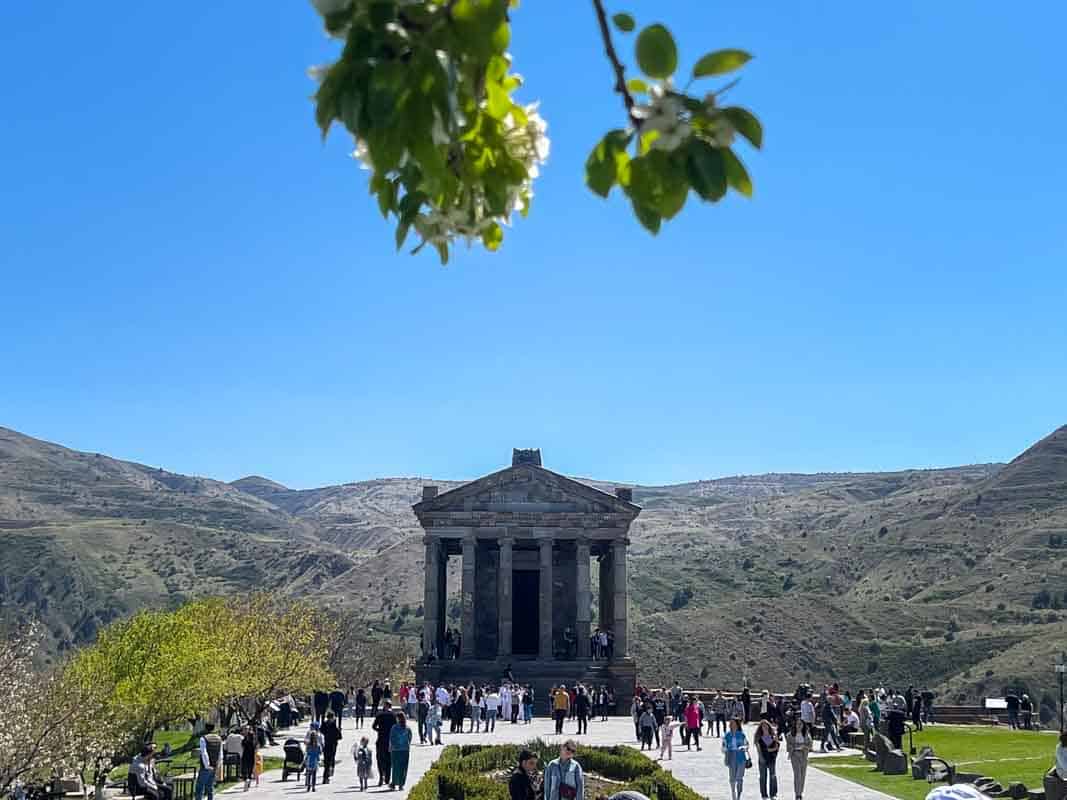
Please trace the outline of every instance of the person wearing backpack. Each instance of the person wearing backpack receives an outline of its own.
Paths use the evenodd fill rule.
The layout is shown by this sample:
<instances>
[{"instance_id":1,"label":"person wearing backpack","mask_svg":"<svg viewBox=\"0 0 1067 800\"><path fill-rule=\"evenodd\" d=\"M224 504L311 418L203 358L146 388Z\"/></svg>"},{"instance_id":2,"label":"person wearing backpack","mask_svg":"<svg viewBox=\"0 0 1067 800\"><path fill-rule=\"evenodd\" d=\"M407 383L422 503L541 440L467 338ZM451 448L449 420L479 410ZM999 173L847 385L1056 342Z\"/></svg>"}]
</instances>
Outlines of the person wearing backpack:
<instances>
[{"instance_id":1,"label":"person wearing backpack","mask_svg":"<svg viewBox=\"0 0 1067 800\"><path fill-rule=\"evenodd\" d=\"M373 776L373 757L369 745L369 739L365 735L353 749L353 755L356 765L357 776L359 780L360 787L360 791L366 791L369 779Z\"/></svg>"},{"instance_id":2,"label":"person wearing backpack","mask_svg":"<svg viewBox=\"0 0 1067 800\"><path fill-rule=\"evenodd\" d=\"M312 721L305 739L305 791L315 792L316 790L318 764L323 750L323 740L318 721Z\"/></svg>"},{"instance_id":3,"label":"person wearing backpack","mask_svg":"<svg viewBox=\"0 0 1067 800\"><path fill-rule=\"evenodd\" d=\"M559 757L550 762L545 771L544 782L544 800L584 800L584 776L580 765L574 758L578 745L572 740L567 740L561 745Z\"/></svg>"}]
</instances>

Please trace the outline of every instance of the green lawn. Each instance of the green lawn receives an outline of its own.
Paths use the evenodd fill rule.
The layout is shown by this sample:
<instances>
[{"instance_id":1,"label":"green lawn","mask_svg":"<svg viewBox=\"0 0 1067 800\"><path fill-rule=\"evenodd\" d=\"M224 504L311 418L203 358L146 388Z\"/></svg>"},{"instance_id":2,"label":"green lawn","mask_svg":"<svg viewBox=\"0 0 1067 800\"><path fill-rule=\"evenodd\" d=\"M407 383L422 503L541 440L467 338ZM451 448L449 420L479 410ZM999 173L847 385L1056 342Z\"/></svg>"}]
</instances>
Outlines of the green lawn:
<instances>
[{"instance_id":1,"label":"green lawn","mask_svg":"<svg viewBox=\"0 0 1067 800\"><path fill-rule=\"evenodd\" d=\"M1043 776L1054 760L1056 737L1047 734L977 726L933 726L913 735L917 750L927 745L933 747L936 755L956 764L960 771L981 773L995 778L1005 786L1014 781L1024 782L1030 790L1041 788ZM872 763L858 757L814 759L811 764L825 771L904 800L923 800L930 788L925 782L913 780L910 775L888 776L874 771ZM903 747L908 748L908 739L905 735Z\"/></svg>"}]
</instances>

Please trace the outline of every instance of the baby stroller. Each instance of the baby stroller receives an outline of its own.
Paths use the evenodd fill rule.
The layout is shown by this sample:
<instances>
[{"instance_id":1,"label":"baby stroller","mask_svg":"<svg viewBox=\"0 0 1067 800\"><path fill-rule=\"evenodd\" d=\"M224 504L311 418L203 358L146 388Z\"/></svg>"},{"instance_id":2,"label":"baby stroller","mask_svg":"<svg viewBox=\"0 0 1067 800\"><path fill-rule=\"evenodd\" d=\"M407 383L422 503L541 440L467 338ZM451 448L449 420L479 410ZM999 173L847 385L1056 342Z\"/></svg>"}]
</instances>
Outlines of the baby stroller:
<instances>
[{"instance_id":1,"label":"baby stroller","mask_svg":"<svg viewBox=\"0 0 1067 800\"><path fill-rule=\"evenodd\" d=\"M289 774L294 773L299 779L303 772L305 767L305 755L301 744L298 739L290 738L284 742L284 759L282 771L282 782L286 781Z\"/></svg>"}]
</instances>

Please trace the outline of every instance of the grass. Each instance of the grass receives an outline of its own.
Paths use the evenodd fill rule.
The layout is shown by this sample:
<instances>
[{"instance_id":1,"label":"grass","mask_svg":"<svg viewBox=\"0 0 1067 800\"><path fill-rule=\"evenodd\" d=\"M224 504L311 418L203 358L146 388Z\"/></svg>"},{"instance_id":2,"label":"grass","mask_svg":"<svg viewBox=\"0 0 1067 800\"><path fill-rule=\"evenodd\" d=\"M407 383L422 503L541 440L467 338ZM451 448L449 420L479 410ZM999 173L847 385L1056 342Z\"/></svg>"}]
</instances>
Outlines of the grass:
<instances>
[{"instance_id":1,"label":"grass","mask_svg":"<svg viewBox=\"0 0 1067 800\"><path fill-rule=\"evenodd\" d=\"M1041 789L1044 774L1054 760L1056 737L1030 732L972 726L934 726L914 735L914 744L917 750L925 746L932 746L936 755L956 764L961 772L976 772L993 777L1006 787L1010 782L1022 782L1030 789ZM861 756L813 760L812 765L829 773L904 800L924 800L930 788L924 781L915 781L908 775L887 776L873 770L873 765ZM904 738L904 747L908 748L908 737Z\"/></svg>"}]
</instances>

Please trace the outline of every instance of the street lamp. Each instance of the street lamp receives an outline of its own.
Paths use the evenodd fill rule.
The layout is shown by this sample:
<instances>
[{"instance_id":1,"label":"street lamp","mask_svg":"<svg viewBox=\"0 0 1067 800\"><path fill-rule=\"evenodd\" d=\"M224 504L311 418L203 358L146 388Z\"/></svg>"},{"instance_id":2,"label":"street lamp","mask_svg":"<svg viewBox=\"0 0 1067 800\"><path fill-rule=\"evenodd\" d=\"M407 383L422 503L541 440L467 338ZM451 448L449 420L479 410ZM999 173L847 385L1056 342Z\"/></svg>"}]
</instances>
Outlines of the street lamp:
<instances>
[{"instance_id":1,"label":"street lamp","mask_svg":"<svg viewBox=\"0 0 1067 800\"><path fill-rule=\"evenodd\" d=\"M1060 732L1063 733L1067 728L1065 725L1065 717L1064 694L1064 676L1067 671L1067 653L1061 653L1060 663L1055 664L1055 671L1058 675L1059 681L1059 704Z\"/></svg>"}]
</instances>

